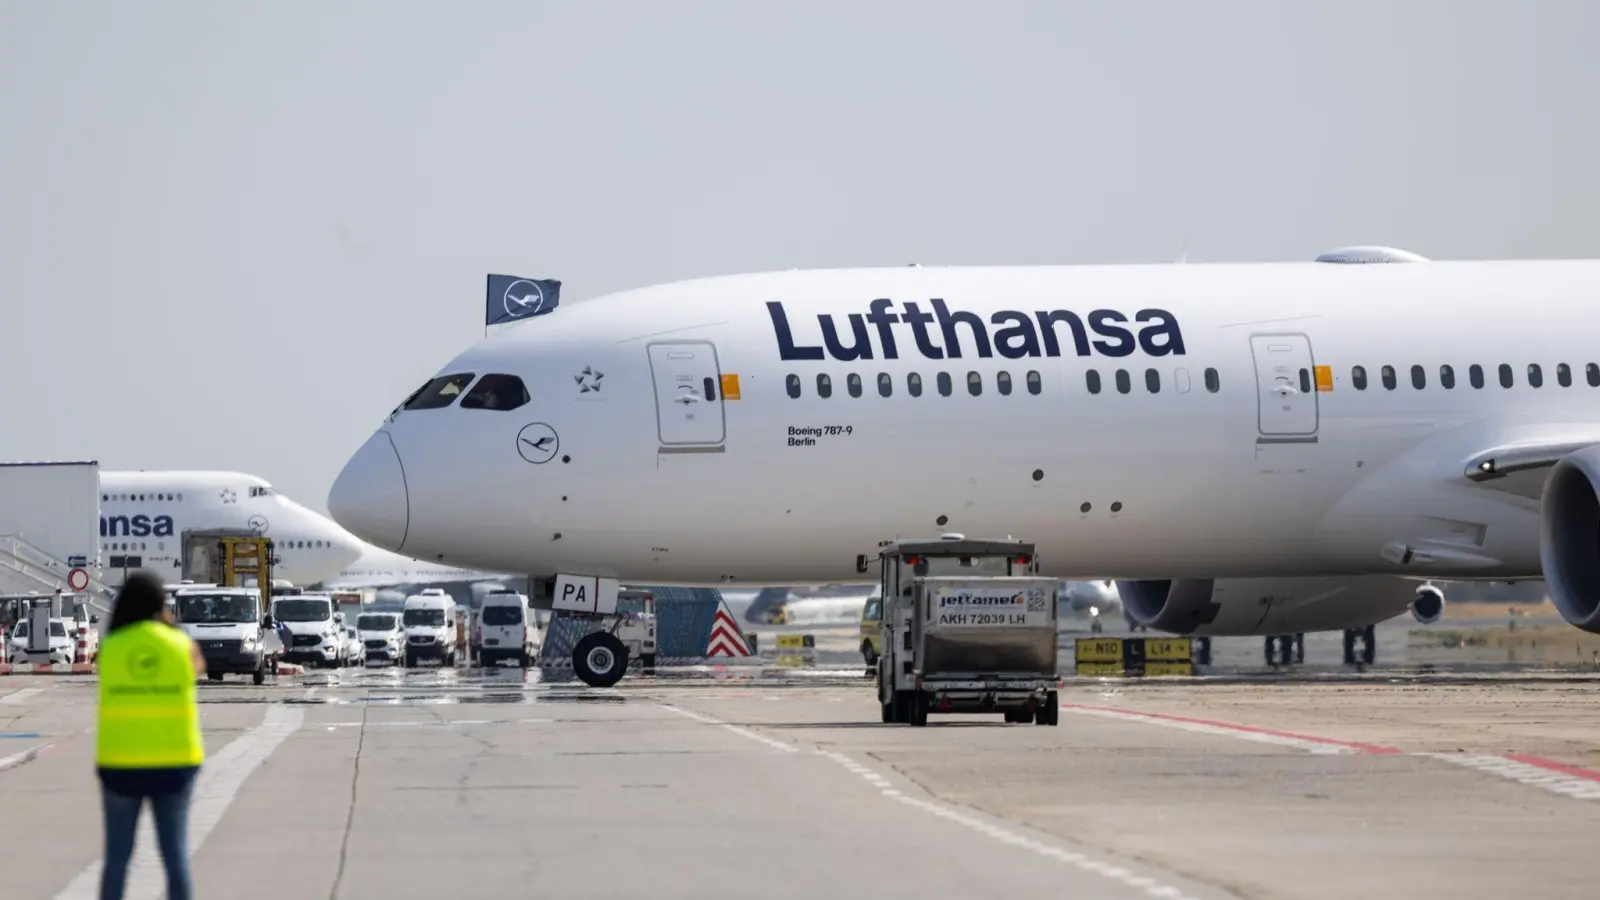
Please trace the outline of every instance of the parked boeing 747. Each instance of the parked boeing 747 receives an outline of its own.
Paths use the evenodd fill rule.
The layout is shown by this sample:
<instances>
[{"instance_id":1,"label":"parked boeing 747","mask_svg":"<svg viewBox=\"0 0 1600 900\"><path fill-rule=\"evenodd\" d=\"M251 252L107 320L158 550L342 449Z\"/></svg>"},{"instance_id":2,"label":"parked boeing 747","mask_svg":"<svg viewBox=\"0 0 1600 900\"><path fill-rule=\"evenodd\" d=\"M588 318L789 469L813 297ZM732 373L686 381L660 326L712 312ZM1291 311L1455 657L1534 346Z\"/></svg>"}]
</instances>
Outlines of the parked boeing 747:
<instances>
[{"instance_id":1,"label":"parked boeing 747","mask_svg":"<svg viewBox=\"0 0 1600 900\"><path fill-rule=\"evenodd\" d=\"M717 277L645 288L543 310L462 352L401 404L348 462L328 497L332 516L363 539L411 557L482 570L606 577L651 584L762 585L861 580L883 540L948 532L1026 539L1038 546L1043 573L1067 579L1114 577L1127 615L1156 630L1197 634L1282 634L1362 626L1406 611L1423 580L1546 579L1558 609L1575 626L1600 632L1600 352L1592 340L1600 261L1437 262L1382 248L1356 248L1305 263L824 270Z\"/></svg>"}]
</instances>

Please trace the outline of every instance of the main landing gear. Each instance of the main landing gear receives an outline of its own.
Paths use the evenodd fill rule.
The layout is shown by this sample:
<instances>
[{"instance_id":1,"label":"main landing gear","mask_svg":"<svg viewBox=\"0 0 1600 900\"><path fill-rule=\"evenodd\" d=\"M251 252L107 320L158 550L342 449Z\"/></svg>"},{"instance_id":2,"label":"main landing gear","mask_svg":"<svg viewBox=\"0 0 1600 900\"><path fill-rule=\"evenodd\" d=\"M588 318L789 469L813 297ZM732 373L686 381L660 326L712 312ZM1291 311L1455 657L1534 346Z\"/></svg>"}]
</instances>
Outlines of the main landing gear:
<instances>
[{"instance_id":1,"label":"main landing gear","mask_svg":"<svg viewBox=\"0 0 1600 900\"><path fill-rule=\"evenodd\" d=\"M1362 628L1345 630L1343 634L1343 661L1346 666L1358 665L1356 646L1359 638L1361 644L1360 663L1366 665L1374 664L1376 652L1376 625L1369 625Z\"/></svg>"},{"instance_id":2,"label":"main landing gear","mask_svg":"<svg viewBox=\"0 0 1600 900\"><path fill-rule=\"evenodd\" d=\"M1298 664L1304 664L1304 633L1268 636L1265 640L1264 654L1266 665L1271 666Z\"/></svg>"}]
</instances>

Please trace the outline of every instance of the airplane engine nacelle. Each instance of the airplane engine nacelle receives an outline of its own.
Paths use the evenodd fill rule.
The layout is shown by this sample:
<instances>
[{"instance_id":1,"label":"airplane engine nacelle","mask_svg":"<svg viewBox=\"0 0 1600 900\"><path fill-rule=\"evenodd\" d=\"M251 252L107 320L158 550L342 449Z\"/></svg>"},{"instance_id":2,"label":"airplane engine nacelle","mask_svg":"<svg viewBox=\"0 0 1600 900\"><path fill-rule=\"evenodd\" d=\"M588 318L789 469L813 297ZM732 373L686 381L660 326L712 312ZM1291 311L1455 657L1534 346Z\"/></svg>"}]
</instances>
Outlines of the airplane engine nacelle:
<instances>
[{"instance_id":1,"label":"airplane engine nacelle","mask_svg":"<svg viewBox=\"0 0 1600 900\"><path fill-rule=\"evenodd\" d=\"M1541 565L1550 598L1566 621L1584 631L1600 633L1600 497L1595 486L1600 485L1600 447L1589 447L1569 454L1556 463L1546 479L1541 499L1540 520L1540 547Z\"/></svg>"},{"instance_id":2,"label":"airplane engine nacelle","mask_svg":"<svg viewBox=\"0 0 1600 900\"><path fill-rule=\"evenodd\" d=\"M1387 576L1336 576L1328 577L1117 581L1126 616L1150 629L1184 635L1207 636L1271 635L1356 628L1384 621L1404 612L1419 598L1415 582Z\"/></svg>"},{"instance_id":3,"label":"airplane engine nacelle","mask_svg":"<svg viewBox=\"0 0 1600 900\"><path fill-rule=\"evenodd\" d=\"M1441 618L1445 605L1444 593L1437 587L1430 585L1425 585L1416 591L1416 595L1411 605L1412 614L1416 621L1422 624L1433 624Z\"/></svg>"}]
</instances>

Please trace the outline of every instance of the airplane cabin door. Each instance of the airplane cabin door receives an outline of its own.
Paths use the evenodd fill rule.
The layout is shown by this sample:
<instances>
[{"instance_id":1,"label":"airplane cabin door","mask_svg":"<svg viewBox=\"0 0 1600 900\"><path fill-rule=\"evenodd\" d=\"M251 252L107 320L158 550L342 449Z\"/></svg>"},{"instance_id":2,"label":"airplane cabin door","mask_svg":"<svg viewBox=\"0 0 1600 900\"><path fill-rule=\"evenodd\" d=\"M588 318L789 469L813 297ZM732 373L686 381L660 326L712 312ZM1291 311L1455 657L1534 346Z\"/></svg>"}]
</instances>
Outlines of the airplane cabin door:
<instances>
[{"instance_id":1,"label":"airplane cabin door","mask_svg":"<svg viewBox=\"0 0 1600 900\"><path fill-rule=\"evenodd\" d=\"M1314 374L1315 368L1309 338L1302 334L1252 335L1251 344L1257 375L1258 399L1259 441L1264 443L1285 442L1315 442L1319 422L1318 400Z\"/></svg>"},{"instance_id":2,"label":"airplane cabin door","mask_svg":"<svg viewBox=\"0 0 1600 900\"><path fill-rule=\"evenodd\" d=\"M656 392L659 440L664 451L691 452L697 449L712 452L720 449L725 437L725 423L719 364L714 344L704 341L654 342L647 347Z\"/></svg>"}]
</instances>

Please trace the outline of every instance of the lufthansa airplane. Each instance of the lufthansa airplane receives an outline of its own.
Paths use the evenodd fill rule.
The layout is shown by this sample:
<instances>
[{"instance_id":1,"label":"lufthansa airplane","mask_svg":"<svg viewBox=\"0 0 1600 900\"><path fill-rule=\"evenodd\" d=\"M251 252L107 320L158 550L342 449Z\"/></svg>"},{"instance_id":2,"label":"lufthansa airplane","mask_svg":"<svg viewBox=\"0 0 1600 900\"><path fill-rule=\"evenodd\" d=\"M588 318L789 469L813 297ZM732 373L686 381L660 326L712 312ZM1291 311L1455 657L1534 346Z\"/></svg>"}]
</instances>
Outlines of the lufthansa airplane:
<instances>
[{"instance_id":1,"label":"lufthansa airplane","mask_svg":"<svg viewBox=\"0 0 1600 900\"><path fill-rule=\"evenodd\" d=\"M1434 261L1386 248L1348 248L1302 263L859 269L773 272L696 280L632 290L540 312L465 350L405 401L353 455L329 493L333 518L367 541L409 556L480 569L609 577L654 584L789 584L859 580L885 539L953 532L1036 543L1044 573L1066 579L1114 577L1128 616L1158 631L1209 635L1280 634L1361 626L1404 612L1424 581L1541 579L1569 623L1600 632L1600 350L1592 338L1600 261Z\"/></svg>"},{"instance_id":2,"label":"lufthansa airplane","mask_svg":"<svg viewBox=\"0 0 1600 900\"><path fill-rule=\"evenodd\" d=\"M504 573L465 570L460 568L424 562L361 542L362 552L360 557L336 574L321 580L320 586L327 589L373 587L453 582L473 583L480 582L503 582L512 577Z\"/></svg>"},{"instance_id":3,"label":"lufthansa airplane","mask_svg":"<svg viewBox=\"0 0 1600 900\"><path fill-rule=\"evenodd\" d=\"M120 586L125 572L145 568L177 582L181 567L181 540L185 530L232 528L250 529L273 538L277 557L275 577L303 586L340 572L360 557L364 543L332 521L278 493L267 481L254 475L223 471L102 471L100 476L101 508L99 528L105 583Z\"/></svg>"}]
</instances>

